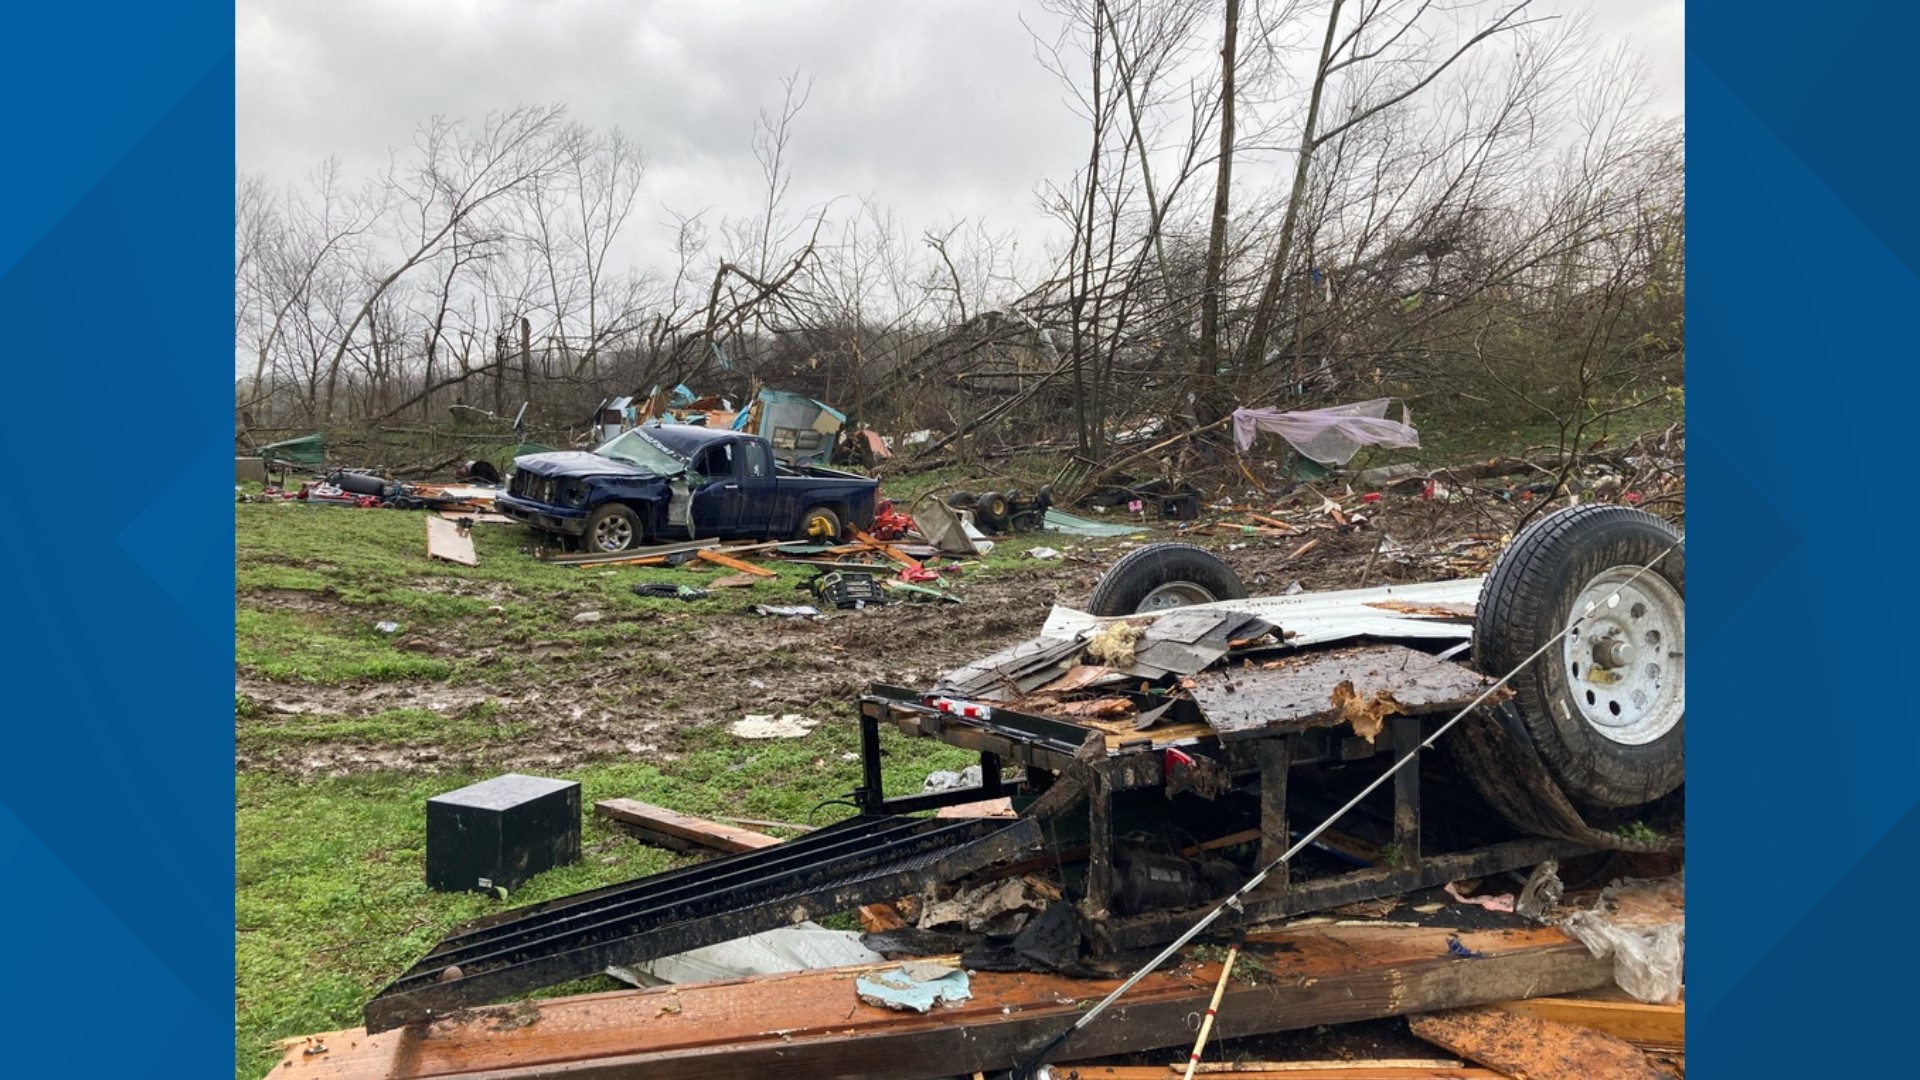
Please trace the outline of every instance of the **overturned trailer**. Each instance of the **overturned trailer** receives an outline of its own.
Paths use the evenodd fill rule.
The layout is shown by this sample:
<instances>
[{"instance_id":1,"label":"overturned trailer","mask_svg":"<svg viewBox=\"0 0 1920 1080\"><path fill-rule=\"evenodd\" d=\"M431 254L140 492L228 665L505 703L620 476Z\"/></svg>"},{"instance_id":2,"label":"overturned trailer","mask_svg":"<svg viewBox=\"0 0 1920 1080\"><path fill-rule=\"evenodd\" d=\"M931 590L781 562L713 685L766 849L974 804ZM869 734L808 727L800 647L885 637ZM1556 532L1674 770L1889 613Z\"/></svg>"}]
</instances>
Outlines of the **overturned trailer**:
<instances>
[{"instance_id":1,"label":"overturned trailer","mask_svg":"<svg viewBox=\"0 0 1920 1080\"><path fill-rule=\"evenodd\" d=\"M794 841L506 913L460 928L366 1006L367 1027L375 1033L628 964L943 885L1033 871L1057 874L1064 899L1009 941L985 942L969 962L1068 969L1173 940L1311 828L1472 705L1433 755L1420 755L1313 846L1238 900L1223 925L1246 924L1611 849L1653 851L1675 845L1641 824L1677 811L1684 771L1684 541L1664 521L1636 510L1593 505L1548 516L1517 538L1486 579L1272 598L1251 598L1229 568L1197 547L1157 543L1129 553L1100 581L1087 614L1057 608L1040 637L947 674L930 690L875 687L860 700L862 778L856 817ZM884 727L979 752L981 783L961 790L889 796L881 783ZM911 816L928 810L1011 797L1018 817L957 820Z\"/></svg>"}]
</instances>

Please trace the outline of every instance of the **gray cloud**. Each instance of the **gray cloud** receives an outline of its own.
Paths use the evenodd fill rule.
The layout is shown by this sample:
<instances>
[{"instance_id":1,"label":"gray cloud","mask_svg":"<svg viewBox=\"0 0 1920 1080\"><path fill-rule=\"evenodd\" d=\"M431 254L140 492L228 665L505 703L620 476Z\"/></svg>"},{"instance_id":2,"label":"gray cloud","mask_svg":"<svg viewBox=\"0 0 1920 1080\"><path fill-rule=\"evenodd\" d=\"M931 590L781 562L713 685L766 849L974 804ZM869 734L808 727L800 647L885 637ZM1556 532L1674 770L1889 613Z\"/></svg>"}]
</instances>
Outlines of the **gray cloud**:
<instances>
[{"instance_id":1,"label":"gray cloud","mask_svg":"<svg viewBox=\"0 0 1920 1080\"><path fill-rule=\"evenodd\" d=\"M644 263L662 258L666 240L658 207L750 214L760 182L750 143L760 109L778 109L781 73L798 68L813 80L812 98L797 123L791 150L796 209L840 195L871 195L915 229L957 216L982 218L1030 237L1043 229L1034 189L1043 177L1065 178L1085 158L1084 129L1065 102L1066 92L1035 60L1028 25L1047 26L1050 18L1037 4L918 0L912 3L558 0L415 0L398 5L355 0L240 0L238 7L238 165L291 181L329 154L337 154L353 177L369 175L431 115L468 118L521 103L563 102L580 122L623 130L646 151L650 165L629 257ZM1650 56L1656 104L1665 112L1681 112L1683 20L1680 0L1619 0L1594 7L1594 28L1604 42L1629 37ZM1587 6L1575 0L1541 0L1548 13L1574 12Z\"/></svg>"}]
</instances>

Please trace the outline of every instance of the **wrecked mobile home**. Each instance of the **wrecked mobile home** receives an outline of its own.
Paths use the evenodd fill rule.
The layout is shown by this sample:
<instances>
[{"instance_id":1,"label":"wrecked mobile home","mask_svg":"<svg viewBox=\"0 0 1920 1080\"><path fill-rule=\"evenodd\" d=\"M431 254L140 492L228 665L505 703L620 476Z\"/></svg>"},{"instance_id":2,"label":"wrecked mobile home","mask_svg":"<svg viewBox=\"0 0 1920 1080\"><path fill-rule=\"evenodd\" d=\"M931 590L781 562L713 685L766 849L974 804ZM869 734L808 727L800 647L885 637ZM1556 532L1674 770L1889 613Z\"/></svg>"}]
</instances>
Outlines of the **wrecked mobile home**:
<instances>
[{"instance_id":1,"label":"wrecked mobile home","mask_svg":"<svg viewBox=\"0 0 1920 1080\"><path fill-rule=\"evenodd\" d=\"M876 686L860 698L859 816L783 842L482 919L455 931L366 1005L366 1029L291 1048L280 1076L644 1076L670 1067L694 1075L750 1075L773 1065L807 1076L945 1076L1016 1070L1190 1043L1189 1019L1213 1008L1220 1038L1586 992L1613 983L1666 1000L1678 990L1679 896L1672 885L1608 891L1588 911L1559 908L1556 871L1613 851L1678 858L1675 838L1684 769L1684 541L1668 525L1641 511L1592 504L1545 517L1517 538L1486 579L1254 598L1224 564L1188 545L1153 544L1128 554L1101 578L1086 612L1057 608L1034 639L950 672L925 689ZM876 930L864 942L887 962L497 1006L542 988L858 908ZM884 791L879 733L884 726L979 753L978 782L915 794ZM1244 938L1224 960L1193 942ZM1463 1048L1474 1016L1449 1013ZM1224 970L1244 951L1239 982ZM1487 887L1508 879L1518 898Z\"/></svg>"}]
</instances>

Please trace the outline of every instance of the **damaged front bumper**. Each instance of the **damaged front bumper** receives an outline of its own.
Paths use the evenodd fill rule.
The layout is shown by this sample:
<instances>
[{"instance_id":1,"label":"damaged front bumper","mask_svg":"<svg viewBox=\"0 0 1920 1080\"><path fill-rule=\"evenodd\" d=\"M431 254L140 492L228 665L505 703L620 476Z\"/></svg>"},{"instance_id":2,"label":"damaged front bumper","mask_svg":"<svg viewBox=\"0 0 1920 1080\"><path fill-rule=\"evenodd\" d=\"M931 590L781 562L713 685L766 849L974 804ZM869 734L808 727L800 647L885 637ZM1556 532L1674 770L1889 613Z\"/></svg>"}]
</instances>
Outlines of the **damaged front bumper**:
<instances>
[{"instance_id":1,"label":"damaged front bumper","mask_svg":"<svg viewBox=\"0 0 1920 1080\"><path fill-rule=\"evenodd\" d=\"M522 523L536 528L571 536L577 536L584 533L587 511L559 507L522 498L502 492L494 498L497 511Z\"/></svg>"}]
</instances>

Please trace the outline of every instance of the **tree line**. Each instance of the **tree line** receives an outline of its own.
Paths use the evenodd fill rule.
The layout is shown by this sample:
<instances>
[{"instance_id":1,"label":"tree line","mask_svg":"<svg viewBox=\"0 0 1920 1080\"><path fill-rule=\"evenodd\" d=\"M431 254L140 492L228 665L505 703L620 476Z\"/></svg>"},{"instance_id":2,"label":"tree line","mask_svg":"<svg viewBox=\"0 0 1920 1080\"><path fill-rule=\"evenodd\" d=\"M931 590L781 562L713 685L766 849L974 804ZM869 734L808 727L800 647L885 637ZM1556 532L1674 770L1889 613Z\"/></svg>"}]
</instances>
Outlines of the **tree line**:
<instances>
[{"instance_id":1,"label":"tree line","mask_svg":"<svg viewBox=\"0 0 1920 1080\"><path fill-rule=\"evenodd\" d=\"M579 426L600 398L679 384L741 398L759 383L816 395L885 432L939 431L925 451L1054 443L1091 469L1145 440L1218 429L1236 405L1319 405L1392 394L1439 415L1464 409L1558 425L1568 446L1605 416L1675 391L1684 381L1684 146L1681 122L1650 113L1643 64L1629 51L1596 52L1583 20L1539 18L1523 0L1437 4L1431 0L1041 0L1050 18L1034 49L1083 121L1084 160L1035 192L1052 224L1044 237L1017 237L969 219L909 227L873 197L792 206L792 157L811 83L794 72L748 133L761 172L757 205L726 216L676 214L665 271L621 265L648 159L623 135L572 122L561 105L518 106L475 121L429 119L380 176L351 180L333 160L290 188L242 173L236 184L236 421L244 431L446 421L462 413L511 417L523 401L549 427Z\"/></svg>"}]
</instances>

